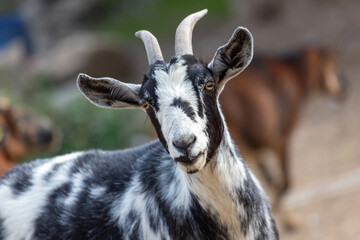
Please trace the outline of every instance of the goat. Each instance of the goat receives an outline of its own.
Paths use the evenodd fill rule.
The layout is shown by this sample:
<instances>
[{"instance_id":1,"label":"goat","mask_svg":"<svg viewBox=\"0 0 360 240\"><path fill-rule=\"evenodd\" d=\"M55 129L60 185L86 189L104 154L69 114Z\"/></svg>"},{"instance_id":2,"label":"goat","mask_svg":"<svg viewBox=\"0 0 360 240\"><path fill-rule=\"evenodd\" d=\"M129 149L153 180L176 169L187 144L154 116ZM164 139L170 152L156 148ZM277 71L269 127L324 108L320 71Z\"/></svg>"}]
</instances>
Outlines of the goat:
<instances>
[{"instance_id":1,"label":"goat","mask_svg":"<svg viewBox=\"0 0 360 240\"><path fill-rule=\"evenodd\" d=\"M43 116L36 116L26 111L20 107L11 105L7 99L0 99L0 177L7 171L13 167L18 162L20 158L32 153L49 147L54 143L55 135L55 129L47 118Z\"/></svg>"},{"instance_id":2,"label":"goat","mask_svg":"<svg viewBox=\"0 0 360 240\"><path fill-rule=\"evenodd\" d=\"M345 93L346 81L337 69L335 56L331 51L324 48L314 47L306 47L288 55L279 57L269 56L262 56L254 57L253 64L231 82L222 95L220 101L229 129L236 143L241 146L241 150L249 150L254 153L256 162L270 186L275 192L275 200L274 205L278 206L282 195L287 191L290 185L288 150L291 136L299 117L300 110L310 92L315 91L322 91L341 98ZM281 182L275 182L274 175L266 167L261 158L261 153L267 149L271 149L277 156L282 176Z\"/></svg>"},{"instance_id":3,"label":"goat","mask_svg":"<svg viewBox=\"0 0 360 240\"><path fill-rule=\"evenodd\" d=\"M207 13L206 9L187 16L177 28L175 40L175 55L167 64L163 59L159 44L154 36L145 29L134 34L143 41L146 49L149 67L142 84L128 84L108 77L94 78L84 74L79 75L77 81L78 87L88 100L98 106L117 109L134 108L145 110L156 129L159 139L142 146L126 150L114 151L91 150L33 162L15 168L4 176L0 183L0 224L1 239L203 239L278 239L278 234L268 201L263 189L244 163L230 137L217 100L226 82L239 73L250 63L253 53L253 42L251 34L246 28L238 27L231 37L228 43L218 49L211 63L207 65L193 55L191 43L192 31L196 22Z\"/></svg>"}]
</instances>

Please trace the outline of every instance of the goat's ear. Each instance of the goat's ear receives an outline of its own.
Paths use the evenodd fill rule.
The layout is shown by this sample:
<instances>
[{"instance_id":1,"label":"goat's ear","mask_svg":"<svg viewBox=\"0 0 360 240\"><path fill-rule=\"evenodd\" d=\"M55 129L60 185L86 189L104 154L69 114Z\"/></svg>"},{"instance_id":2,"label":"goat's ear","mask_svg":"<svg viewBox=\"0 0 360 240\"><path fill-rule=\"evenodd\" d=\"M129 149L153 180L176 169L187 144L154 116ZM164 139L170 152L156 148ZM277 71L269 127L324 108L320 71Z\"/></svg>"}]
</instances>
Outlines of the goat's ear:
<instances>
[{"instance_id":1,"label":"goat's ear","mask_svg":"<svg viewBox=\"0 0 360 240\"><path fill-rule=\"evenodd\" d=\"M139 93L141 85L139 84L128 84L112 78L107 77L99 78L94 78L89 76L85 74L79 74L77 81L77 85L80 90L90 102L100 107L107 108L121 109L122 108L141 108L139 101Z\"/></svg>"},{"instance_id":2,"label":"goat's ear","mask_svg":"<svg viewBox=\"0 0 360 240\"><path fill-rule=\"evenodd\" d=\"M247 29L242 27L238 27L234 32L231 37L228 43L218 48L214 56L213 60L209 63L208 67L212 70L216 83L218 87L220 93L224 86L227 81L234 77L246 68L250 63L253 56L253 39L251 33Z\"/></svg>"}]
</instances>

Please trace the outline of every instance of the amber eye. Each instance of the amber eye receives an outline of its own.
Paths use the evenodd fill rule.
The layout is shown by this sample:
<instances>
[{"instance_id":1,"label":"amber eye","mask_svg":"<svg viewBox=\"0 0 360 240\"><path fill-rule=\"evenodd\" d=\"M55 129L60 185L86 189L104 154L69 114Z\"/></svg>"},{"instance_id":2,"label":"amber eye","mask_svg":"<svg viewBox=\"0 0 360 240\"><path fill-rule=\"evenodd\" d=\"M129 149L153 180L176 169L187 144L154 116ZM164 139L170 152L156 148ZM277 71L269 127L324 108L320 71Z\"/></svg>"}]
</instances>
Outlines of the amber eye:
<instances>
[{"instance_id":1,"label":"amber eye","mask_svg":"<svg viewBox=\"0 0 360 240\"><path fill-rule=\"evenodd\" d=\"M149 109L150 105L147 101L143 103L143 106L146 110Z\"/></svg>"},{"instance_id":2,"label":"amber eye","mask_svg":"<svg viewBox=\"0 0 360 240\"><path fill-rule=\"evenodd\" d=\"M213 89L215 86L215 84L211 82L208 82L207 84L206 82L205 89L209 91Z\"/></svg>"}]
</instances>

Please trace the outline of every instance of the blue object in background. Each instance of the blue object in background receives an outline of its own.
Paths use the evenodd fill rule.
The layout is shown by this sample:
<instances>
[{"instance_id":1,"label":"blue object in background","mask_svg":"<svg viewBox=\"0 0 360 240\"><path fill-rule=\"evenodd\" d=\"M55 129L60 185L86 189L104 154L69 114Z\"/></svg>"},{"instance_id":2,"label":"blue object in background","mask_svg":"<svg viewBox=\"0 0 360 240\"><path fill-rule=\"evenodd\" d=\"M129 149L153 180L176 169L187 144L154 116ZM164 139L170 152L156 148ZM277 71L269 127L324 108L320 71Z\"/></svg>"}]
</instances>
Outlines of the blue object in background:
<instances>
[{"instance_id":1,"label":"blue object in background","mask_svg":"<svg viewBox=\"0 0 360 240\"><path fill-rule=\"evenodd\" d=\"M33 51L33 47L27 27L24 20L21 15L18 11L12 11L14 12L2 13L0 16L0 51L5 48L7 44L16 39L21 39L25 47L26 55L28 56L32 55Z\"/></svg>"}]
</instances>

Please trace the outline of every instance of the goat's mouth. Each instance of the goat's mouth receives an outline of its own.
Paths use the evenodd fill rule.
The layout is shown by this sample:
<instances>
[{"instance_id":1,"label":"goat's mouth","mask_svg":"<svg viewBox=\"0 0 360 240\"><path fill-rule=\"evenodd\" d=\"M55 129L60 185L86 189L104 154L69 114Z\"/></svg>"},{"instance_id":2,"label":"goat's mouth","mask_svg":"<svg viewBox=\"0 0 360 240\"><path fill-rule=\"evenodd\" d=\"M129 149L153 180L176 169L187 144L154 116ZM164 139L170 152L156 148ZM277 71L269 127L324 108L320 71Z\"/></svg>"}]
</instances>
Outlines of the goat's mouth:
<instances>
[{"instance_id":1,"label":"goat's mouth","mask_svg":"<svg viewBox=\"0 0 360 240\"><path fill-rule=\"evenodd\" d=\"M206 164L206 155L204 152L200 152L199 154L194 157L190 157L184 156L176 158L175 161L177 164L184 172L189 173L194 173L202 169Z\"/></svg>"}]
</instances>

